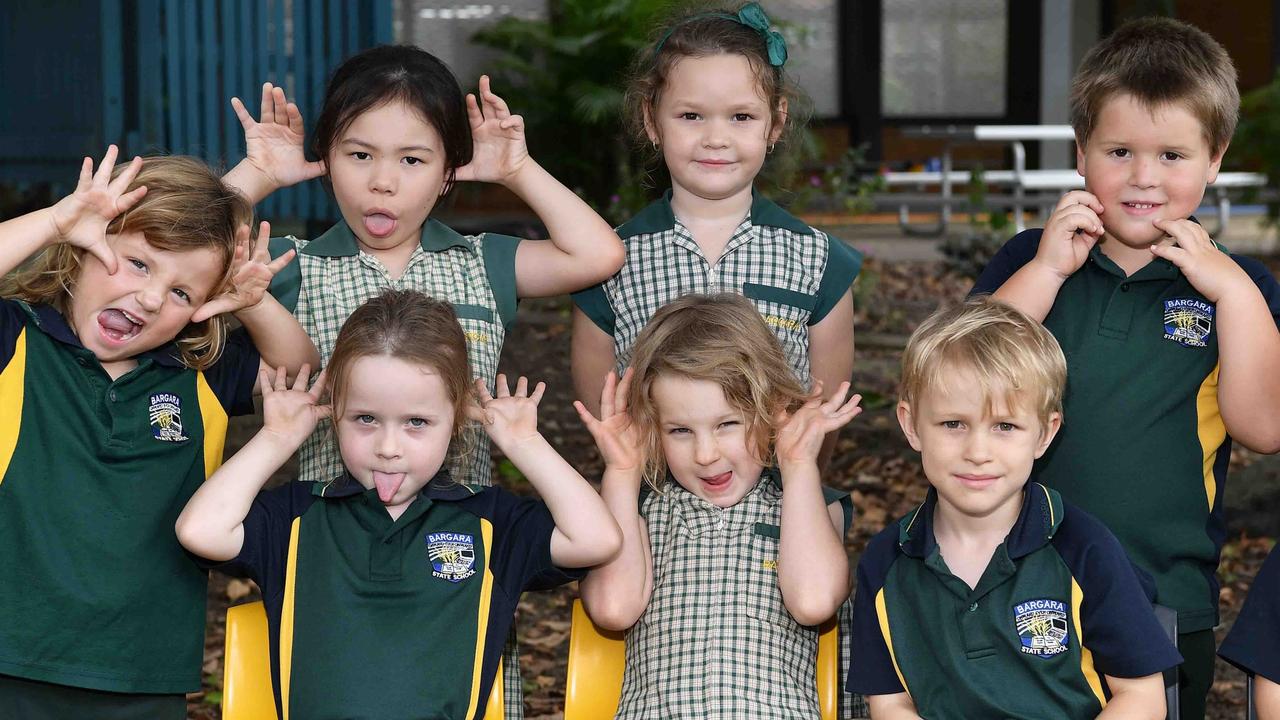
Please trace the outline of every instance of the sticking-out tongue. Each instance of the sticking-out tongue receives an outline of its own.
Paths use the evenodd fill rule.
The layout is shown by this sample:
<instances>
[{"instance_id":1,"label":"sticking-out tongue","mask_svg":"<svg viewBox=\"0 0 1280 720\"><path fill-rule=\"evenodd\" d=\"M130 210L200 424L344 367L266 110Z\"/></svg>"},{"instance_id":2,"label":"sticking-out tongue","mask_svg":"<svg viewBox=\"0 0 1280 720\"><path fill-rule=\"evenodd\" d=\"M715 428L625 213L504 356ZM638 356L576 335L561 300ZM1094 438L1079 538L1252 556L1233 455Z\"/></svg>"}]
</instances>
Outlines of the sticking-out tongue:
<instances>
[{"instance_id":1,"label":"sticking-out tongue","mask_svg":"<svg viewBox=\"0 0 1280 720\"><path fill-rule=\"evenodd\" d=\"M390 502L393 498L403 482L405 477L404 473L385 473L373 471L373 478L380 500L385 503Z\"/></svg>"},{"instance_id":2,"label":"sticking-out tongue","mask_svg":"<svg viewBox=\"0 0 1280 720\"><path fill-rule=\"evenodd\" d=\"M375 213L364 216L364 224L367 231L371 234L378 237L385 237L393 232L397 223L396 219L381 213Z\"/></svg>"},{"instance_id":3,"label":"sticking-out tongue","mask_svg":"<svg viewBox=\"0 0 1280 720\"><path fill-rule=\"evenodd\" d=\"M119 338L132 334L135 330L137 326L131 321L119 310L113 308L102 311L98 316L98 322L101 327L115 337Z\"/></svg>"}]
</instances>

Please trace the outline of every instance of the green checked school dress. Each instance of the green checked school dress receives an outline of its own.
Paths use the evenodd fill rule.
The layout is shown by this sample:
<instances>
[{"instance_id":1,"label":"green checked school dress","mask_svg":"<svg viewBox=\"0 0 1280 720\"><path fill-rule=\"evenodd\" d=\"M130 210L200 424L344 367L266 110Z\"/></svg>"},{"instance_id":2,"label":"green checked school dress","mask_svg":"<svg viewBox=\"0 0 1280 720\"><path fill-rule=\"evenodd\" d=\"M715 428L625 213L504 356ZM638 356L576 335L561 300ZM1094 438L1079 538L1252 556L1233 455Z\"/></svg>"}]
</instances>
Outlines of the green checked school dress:
<instances>
[{"instance_id":1,"label":"green checked school dress","mask_svg":"<svg viewBox=\"0 0 1280 720\"><path fill-rule=\"evenodd\" d=\"M782 488L777 470L766 470L757 486L733 507L722 509L688 492L671 479L662 493L652 492L643 499L640 513L647 523L653 562L654 586L649 606L626 636L626 668L617 718L629 720L794 720L819 717L815 679L818 629L797 624L785 607L777 582ZM852 514L848 495L824 489L828 502L842 503L847 523Z\"/></svg>"}]
</instances>

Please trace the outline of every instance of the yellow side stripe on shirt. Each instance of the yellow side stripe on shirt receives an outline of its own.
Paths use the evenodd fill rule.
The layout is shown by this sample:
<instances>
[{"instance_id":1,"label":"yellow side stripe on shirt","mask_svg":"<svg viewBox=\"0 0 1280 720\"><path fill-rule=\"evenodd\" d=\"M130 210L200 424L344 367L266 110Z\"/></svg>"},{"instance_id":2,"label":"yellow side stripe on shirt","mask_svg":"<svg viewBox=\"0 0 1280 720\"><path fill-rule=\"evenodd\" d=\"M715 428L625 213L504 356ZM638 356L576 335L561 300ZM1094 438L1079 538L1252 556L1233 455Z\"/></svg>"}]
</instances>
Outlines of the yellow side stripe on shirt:
<instances>
[{"instance_id":1,"label":"yellow side stripe on shirt","mask_svg":"<svg viewBox=\"0 0 1280 720\"><path fill-rule=\"evenodd\" d=\"M910 692L904 677L896 660L891 634L884 593L884 588L880 588L876 596L875 603L877 616L884 641L889 653L896 674L902 686L909 696Z\"/></svg>"},{"instance_id":2,"label":"yellow side stripe on shirt","mask_svg":"<svg viewBox=\"0 0 1280 720\"><path fill-rule=\"evenodd\" d=\"M279 636L279 661L280 691L283 720L289 720L290 710L290 691L292 644L294 625L294 619L297 551L301 517L294 518L291 526Z\"/></svg>"},{"instance_id":3,"label":"yellow side stripe on shirt","mask_svg":"<svg viewBox=\"0 0 1280 720\"><path fill-rule=\"evenodd\" d=\"M228 424L228 415L207 381L202 371L197 376L197 394L204 431L204 463L206 480L222 465L225 437Z\"/></svg>"},{"instance_id":4,"label":"yellow side stripe on shirt","mask_svg":"<svg viewBox=\"0 0 1280 720\"><path fill-rule=\"evenodd\" d=\"M21 424L25 385L26 329L24 328L19 334L15 344L12 359L0 374L0 431L0 484L3 482L17 445Z\"/></svg>"},{"instance_id":5,"label":"yellow side stripe on shirt","mask_svg":"<svg viewBox=\"0 0 1280 720\"><path fill-rule=\"evenodd\" d=\"M1102 686L1102 680L1094 666L1092 654L1084 642L1081 621L1081 608L1083 600L1083 593L1076 579L1072 576L1071 594L1072 616L1076 638L1081 650L1081 672L1102 708L1105 707L1107 703Z\"/></svg>"},{"instance_id":6,"label":"yellow side stripe on shirt","mask_svg":"<svg viewBox=\"0 0 1280 720\"><path fill-rule=\"evenodd\" d=\"M469 720L475 719L479 704L479 695L486 638L493 584L494 580L491 567L492 561L492 539L493 529L490 521L482 518L480 520L485 567L478 606L477 634L469 704L465 717Z\"/></svg>"},{"instance_id":7,"label":"yellow side stripe on shirt","mask_svg":"<svg viewBox=\"0 0 1280 720\"><path fill-rule=\"evenodd\" d=\"M1197 433L1203 457L1203 479L1208 507L1211 512L1216 501L1217 487L1217 480L1213 472L1218 453L1226 437L1226 429L1222 420L1217 396L1220 368L1220 364L1209 374L1201 385L1196 398L1197 424Z\"/></svg>"}]
</instances>

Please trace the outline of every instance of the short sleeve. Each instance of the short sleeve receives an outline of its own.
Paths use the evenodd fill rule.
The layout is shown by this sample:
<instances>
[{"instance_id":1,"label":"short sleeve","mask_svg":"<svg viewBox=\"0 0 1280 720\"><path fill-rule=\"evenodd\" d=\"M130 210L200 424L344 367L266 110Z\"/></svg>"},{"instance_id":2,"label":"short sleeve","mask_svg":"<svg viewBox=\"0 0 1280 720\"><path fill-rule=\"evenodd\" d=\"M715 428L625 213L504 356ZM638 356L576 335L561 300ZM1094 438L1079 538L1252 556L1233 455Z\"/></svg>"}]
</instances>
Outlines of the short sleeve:
<instances>
[{"instance_id":1,"label":"short sleeve","mask_svg":"<svg viewBox=\"0 0 1280 720\"><path fill-rule=\"evenodd\" d=\"M1068 505L1061 525L1052 543L1066 564L1083 597L1080 606L1081 644L1092 652L1095 665L1102 673L1120 678L1137 678L1157 673L1182 663L1181 657L1156 617L1148 594L1118 540L1101 522L1080 510Z\"/></svg>"},{"instance_id":2,"label":"short sleeve","mask_svg":"<svg viewBox=\"0 0 1280 720\"><path fill-rule=\"evenodd\" d=\"M296 257L287 265L274 275L267 291L284 307L291 313L295 312L301 292L302 276L299 258ZM291 249L296 250L298 246L292 237L277 237L269 239L268 251L273 259L278 258Z\"/></svg>"},{"instance_id":3,"label":"short sleeve","mask_svg":"<svg viewBox=\"0 0 1280 720\"><path fill-rule=\"evenodd\" d=\"M587 569L569 569L556 567L551 559L550 542L555 525L549 510L542 501L531 498L521 498L499 488L493 488L486 491L494 494L493 506L494 550L490 566L499 582L513 597L526 590L550 589L584 577Z\"/></svg>"},{"instance_id":4,"label":"short sleeve","mask_svg":"<svg viewBox=\"0 0 1280 720\"><path fill-rule=\"evenodd\" d=\"M20 336L26 324L26 314L20 302L7 298L0 298L0 369L7 367L14 354L18 337Z\"/></svg>"},{"instance_id":5,"label":"short sleeve","mask_svg":"<svg viewBox=\"0 0 1280 720\"><path fill-rule=\"evenodd\" d=\"M848 492L840 490L823 485L821 488L823 493L824 501L827 506L838 503L843 511L844 522L843 535L847 535L852 525L854 517L854 510L850 494Z\"/></svg>"},{"instance_id":6,"label":"short sleeve","mask_svg":"<svg viewBox=\"0 0 1280 720\"><path fill-rule=\"evenodd\" d=\"M839 302L850 289L860 271L863 260L862 253L834 237L825 235L828 248L827 261L817 292L816 302L808 322L810 326L818 324Z\"/></svg>"},{"instance_id":7,"label":"short sleeve","mask_svg":"<svg viewBox=\"0 0 1280 720\"><path fill-rule=\"evenodd\" d=\"M1245 672L1262 676L1273 682L1280 683L1280 545L1276 545L1255 578L1241 611L1234 624L1219 650L1219 655Z\"/></svg>"},{"instance_id":8,"label":"short sleeve","mask_svg":"<svg viewBox=\"0 0 1280 720\"><path fill-rule=\"evenodd\" d=\"M1246 273L1255 284L1262 295L1275 322L1280 328L1280 284L1264 264L1255 259L1244 256L1232 254L1232 258Z\"/></svg>"},{"instance_id":9,"label":"short sleeve","mask_svg":"<svg viewBox=\"0 0 1280 720\"><path fill-rule=\"evenodd\" d=\"M232 560L216 564L204 562L205 566L230 575L249 577L259 585L265 596L273 596L283 591L292 525L295 518L301 516L314 500L311 483L290 482L280 487L257 494L243 523L244 537L240 553Z\"/></svg>"},{"instance_id":10,"label":"short sleeve","mask_svg":"<svg viewBox=\"0 0 1280 720\"><path fill-rule=\"evenodd\" d=\"M608 299L604 284L602 283L571 294L573 303L604 332L610 336L615 336L616 315Z\"/></svg>"},{"instance_id":11,"label":"short sleeve","mask_svg":"<svg viewBox=\"0 0 1280 720\"><path fill-rule=\"evenodd\" d=\"M893 523L871 540L859 561L851 627L852 634L849 671L846 680L846 691L866 695L887 695L900 693L906 690L900 677L889 645L887 607L882 618L879 597L882 592L891 566L898 556L896 545L898 523Z\"/></svg>"},{"instance_id":12,"label":"short sleeve","mask_svg":"<svg viewBox=\"0 0 1280 720\"><path fill-rule=\"evenodd\" d=\"M482 241L482 250L487 277L496 302L498 314L504 327L509 329L516 318L518 300L516 284L516 258L519 246L524 240L514 237L491 233L484 233Z\"/></svg>"},{"instance_id":13,"label":"short sleeve","mask_svg":"<svg viewBox=\"0 0 1280 720\"><path fill-rule=\"evenodd\" d=\"M1042 229L1031 229L1019 233L1001 247L987 264L969 294L974 295L994 293L1014 274L1035 257L1042 232Z\"/></svg>"},{"instance_id":14,"label":"short sleeve","mask_svg":"<svg viewBox=\"0 0 1280 720\"><path fill-rule=\"evenodd\" d=\"M252 414L255 410L253 403L253 392L260 366L261 358L245 330L241 328L229 334L222 353L217 362L202 372L209 386L229 416Z\"/></svg>"}]
</instances>

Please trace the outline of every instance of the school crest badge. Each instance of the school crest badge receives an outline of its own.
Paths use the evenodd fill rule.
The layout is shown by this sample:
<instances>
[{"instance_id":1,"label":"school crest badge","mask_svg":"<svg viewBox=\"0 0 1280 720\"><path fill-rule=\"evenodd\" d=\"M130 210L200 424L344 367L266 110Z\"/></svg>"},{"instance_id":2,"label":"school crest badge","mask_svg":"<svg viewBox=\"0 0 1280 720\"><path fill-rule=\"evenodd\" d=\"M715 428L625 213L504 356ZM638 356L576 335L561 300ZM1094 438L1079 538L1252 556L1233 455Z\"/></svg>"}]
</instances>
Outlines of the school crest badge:
<instances>
[{"instance_id":1,"label":"school crest badge","mask_svg":"<svg viewBox=\"0 0 1280 720\"><path fill-rule=\"evenodd\" d=\"M456 583L475 575L475 556L473 536L469 534L446 532L428 533L426 538L428 555L433 567L432 576Z\"/></svg>"},{"instance_id":2,"label":"school crest badge","mask_svg":"<svg viewBox=\"0 0 1280 720\"><path fill-rule=\"evenodd\" d=\"M1206 347L1205 341L1212 330L1213 317L1215 308L1211 303L1195 298L1175 298L1164 301L1164 339L1174 341L1188 347Z\"/></svg>"},{"instance_id":3,"label":"school crest badge","mask_svg":"<svg viewBox=\"0 0 1280 720\"><path fill-rule=\"evenodd\" d=\"M149 413L149 419L155 439L170 442L180 442L188 440L183 431L181 408L181 397L168 393L157 393L150 396Z\"/></svg>"},{"instance_id":4,"label":"school crest badge","mask_svg":"<svg viewBox=\"0 0 1280 720\"><path fill-rule=\"evenodd\" d=\"M1049 599L1035 599L1016 604L1013 609L1015 625L1021 642L1021 653L1046 658L1058 655L1068 650L1068 615L1065 603L1057 600Z\"/></svg>"}]
</instances>

